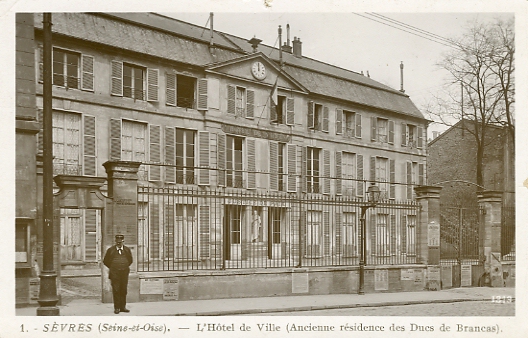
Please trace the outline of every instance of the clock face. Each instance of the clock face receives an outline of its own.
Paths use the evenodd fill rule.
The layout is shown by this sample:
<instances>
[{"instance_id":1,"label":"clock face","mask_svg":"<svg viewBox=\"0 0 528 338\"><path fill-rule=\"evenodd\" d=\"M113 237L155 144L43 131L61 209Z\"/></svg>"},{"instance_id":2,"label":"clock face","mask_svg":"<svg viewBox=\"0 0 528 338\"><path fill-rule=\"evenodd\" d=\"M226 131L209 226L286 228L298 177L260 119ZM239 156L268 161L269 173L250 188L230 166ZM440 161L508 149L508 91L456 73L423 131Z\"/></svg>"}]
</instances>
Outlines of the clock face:
<instances>
[{"instance_id":1,"label":"clock face","mask_svg":"<svg viewBox=\"0 0 528 338\"><path fill-rule=\"evenodd\" d=\"M259 80L263 80L266 76L266 69L264 65L260 62L257 61L252 64L251 70L252 74L255 78Z\"/></svg>"}]
</instances>

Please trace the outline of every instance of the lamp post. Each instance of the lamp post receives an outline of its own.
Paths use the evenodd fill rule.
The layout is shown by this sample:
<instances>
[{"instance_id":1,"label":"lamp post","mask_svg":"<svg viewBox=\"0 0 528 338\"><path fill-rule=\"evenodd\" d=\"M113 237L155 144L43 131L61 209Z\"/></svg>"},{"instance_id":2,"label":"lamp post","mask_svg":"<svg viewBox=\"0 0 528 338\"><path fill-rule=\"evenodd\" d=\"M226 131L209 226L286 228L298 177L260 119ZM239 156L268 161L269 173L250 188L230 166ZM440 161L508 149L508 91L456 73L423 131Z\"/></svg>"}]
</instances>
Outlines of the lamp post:
<instances>
[{"instance_id":1,"label":"lamp post","mask_svg":"<svg viewBox=\"0 0 528 338\"><path fill-rule=\"evenodd\" d=\"M372 184L372 185L368 187L367 194L367 202L363 205L360 206L361 210L360 222L361 224L361 238L360 245L359 282L358 295L364 295L364 279L366 260L366 212L370 207L375 207L378 202L380 194L380 190L376 185Z\"/></svg>"}]
</instances>

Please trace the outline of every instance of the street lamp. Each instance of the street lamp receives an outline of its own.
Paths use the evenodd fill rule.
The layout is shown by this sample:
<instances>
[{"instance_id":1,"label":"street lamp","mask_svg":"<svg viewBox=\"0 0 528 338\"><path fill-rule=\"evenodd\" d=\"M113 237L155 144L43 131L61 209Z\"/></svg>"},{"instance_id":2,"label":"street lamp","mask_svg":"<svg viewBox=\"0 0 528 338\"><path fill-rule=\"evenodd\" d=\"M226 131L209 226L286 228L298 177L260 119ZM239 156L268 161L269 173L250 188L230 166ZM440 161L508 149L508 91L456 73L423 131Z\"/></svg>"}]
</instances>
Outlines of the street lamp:
<instances>
[{"instance_id":1,"label":"street lamp","mask_svg":"<svg viewBox=\"0 0 528 338\"><path fill-rule=\"evenodd\" d=\"M378 202L380 194L380 188L373 184L368 187L367 194L367 202L363 205L360 206L361 210L361 215L360 219L361 227L360 255L359 272L359 282L358 295L364 295L364 278L366 259L366 212L370 207L375 207Z\"/></svg>"}]
</instances>

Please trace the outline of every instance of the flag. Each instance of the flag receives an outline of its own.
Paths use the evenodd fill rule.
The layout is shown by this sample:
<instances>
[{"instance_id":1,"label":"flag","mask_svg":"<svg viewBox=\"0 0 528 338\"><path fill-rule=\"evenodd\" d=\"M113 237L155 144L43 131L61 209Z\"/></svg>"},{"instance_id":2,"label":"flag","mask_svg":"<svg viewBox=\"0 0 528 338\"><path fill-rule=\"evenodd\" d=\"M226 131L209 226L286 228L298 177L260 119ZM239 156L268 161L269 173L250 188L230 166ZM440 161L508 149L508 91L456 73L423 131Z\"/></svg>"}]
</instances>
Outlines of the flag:
<instances>
[{"instance_id":1,"label":"flag","mask_svg":"<svg viewBox=\"0 0 528 338\"><path fill-rule=\"evenodd\" d=\"M272 88L270 95L270 101L271 121L277 121L277 116L278 90L278 75L277 78L273 87Z\"/></svg>"}]
</instances>

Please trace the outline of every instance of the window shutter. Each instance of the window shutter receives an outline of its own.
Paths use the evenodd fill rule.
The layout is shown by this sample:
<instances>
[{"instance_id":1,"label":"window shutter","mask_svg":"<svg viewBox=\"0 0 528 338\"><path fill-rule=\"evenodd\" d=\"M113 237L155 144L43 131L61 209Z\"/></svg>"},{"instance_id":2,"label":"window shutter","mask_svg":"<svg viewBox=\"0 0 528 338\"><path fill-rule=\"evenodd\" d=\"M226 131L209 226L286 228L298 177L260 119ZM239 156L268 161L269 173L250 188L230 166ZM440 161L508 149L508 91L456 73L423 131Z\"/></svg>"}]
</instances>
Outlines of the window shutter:
<instances>
[{"instance_id":1,"label":"window shutter","mask_svg":"<svg viewBox=\"0 0 528 338\"><path fill-rule=\"evenodd\" d=\"M400 250L403 254L407 252L407 215L403 215L401 216L400 233Z\"/></svg>"},{"instance_id":2,"label":"window shutter","mask_svg":"<svg viewBox=\"0 0 528 338\"><path fill-rule=\"evenodd\" d=\"M323 149L323 177L324 175L323 184L323 193L326 194L330 194L330 180L331 182L330 173L330 151L325 149Z\"/></svg>"},{"instance_id":3,"label":"window shutter","mask_svg":"<svg viewBox=\"0 0 528 338\"><path fill-rule=\"evenodd\" d=\"M270 167L270 190L278 190L278 143L273 141L269 141L269 145Z\"/></svg>"},{"instance_id":4,"label":"window shutter","mask_svg":"<svg viewBox=\"0 0 528 338\"><path fill-rule=\"evenodd\" d=\"M364 181L363 183L364 177L364 170L363 159L363 155L359 154L356 155L357 161L357 189L356 189L358 197L364 197Z\"/></svg>"},{"instance_id":5,"label":"window shutter","mask_svg":"<svg viewBox=\"0 0 528 338\"><path fill-rule=\"evenodd\" d=\"M377 118L375 117L371 117L371 141L376 142L377 140Z\"/></svg>"},{"instance_id":6,"label":"window shutter","mask_svg":"<svg viewBox=\"0 0 528 338\"><path fill-rule=\"evenodd\" d=\"M335 191L336 195L341 195L342 193L342 152L336 150L335 155L335 166L336 164L335 175L336 179L335 180Z\"/></svg>"},{"instance_id":7,"label":"window shutter","mask_svg":"<svg viewBox=\"0 0 528 338\"><path fill-rule=\"evenodd\" d=\"M336 107L336 134L342 134L343 132L343 110L341 109L337 109Z\"/></svg>"},{"instance_id":8,"label":"window shutter","mask_svg":"<svg viewBox=\"0 0 528 338\"><path fill-rule=\"evenodd\" d=\"M423 133L424 129L421 127L417 127L418 141L417 147L420 148L422 148L424 146L423 141L424 141L424 137Z\"/></svg>"},{"instance_id":9,"label":"window shutter","mask_svg":"<svg viewBox=\"0 0 528 338\"><path fill-rule=\"evenodd\" d=\"M38 109L37 112L37 116L39 127L39 132L37 137L38 147L38 153L41 154L43 153L43 111L42 109Z\"/></svg>"},{"instance_id":10,"label":"window shutter","mask_svg":"<svg viewBox=\"0 0 528 338\"><path fill-rule=\"evenodd\" d=\"M83 115L84 123L83 128L84 147L83 151L84 163L83 167L84 171L84 175L91 176L96 176L96 142L95 121L95 117L88 115Z\"/></svg>"},{"instance_id":11,"label":"window shutter","mask_svg":"<svg viewBox=\"0 0 528 338\"><path fill-rule=\"evenodd\" d=\"M235 86L229 85L227 87L227 96L228 100L227 105L227 113L235 115L235 102L236 90Z\"/></svg>"},{"instance_id":12,"label":"window shutter","mask_svg":"<svg viewBox=\"0 0 528 338\"><path fill-rule=\"evenodd\" d=\"M404 147L407 145L407 127L406 123L401 123L401 146Z\"/></svg>"},{"instance_id":13,"label":"window shutter","mask_svg":"<svg viewBox=\"0 0 528 338\"><path fill-rule=\"evenodd\" d=\"M110 122L110 160L118 161L121 160L121 119L111 119Z\"/></svg>"},{"instance_id":14,"label":"window shutter","mask_svg":"<svg viewBox=\"0 0 528 338\"><path fill-rule=\"evenodd\" d=\"M356 129L355 133L355 137L360 138L362 138L362 118L361 114L357 114L356 112L355 117Z\"/></svg>"},{"instance_id":15,"label":"window shutter","mask_svg":"<svg viewBox=\"0 0 528 338\"><path fill-rule=\"evenodd\" d=\"M394 121L390 120L388 122L389 135L388 136L388 143L390 144L394 144Z\"/></svg>"},{"instance_id":16,"label":"window shutter","mask_svg":"<svg viewBox=\"0 0 528 338\"><path fill-rule=\"evenodd\" d=\"M270 122L276 122L278 121L277 108L273 103L270 103Z\"/></svg>"},{"instance_id":17,"label":"window shutter","mask_svg":"<svg viewBox=\"0 0 528 338\"><path fill-rule=\"evenodd\" d=\"M40 44L38 48L39 54L39 64L38 62L39 68L39 75L38 82L43 82L43 46L41 45Z\"/></svg>"},{"instance_id":18,"label":"window shutter","mask_svg":"<svg viewBox=\"0 0 528 338\"><path fill-rule=\"evenodd\" d=\"M254 105L255 95L253 90L249 90L249 89L245 92L247 93L246 112L246 118L254 118Z\"/></svg>"},{"instance_id":19,"label":"window shutter","mask_svg":"<svg viewBox=\"0 0 528 338\"><path fill-rule=\"evenodd\" d=\"M330 234L330 212L328 211L323 211L323 254L326 256L330 256L331 247Z\"/></svg>"},{"instance_id":20,"label":"window shutter","mask_svg":"<svg viewBox=\"0 0 528 338\"><path fill-rule=\"evenodd\" d=\"M315 128L314 113L314 103L313 101L309 101L308 104L308 121L307 121L309 130L310 129L314 129Z\"/></svg>"},{"instance_id":21,"label":"window shutter","mask_svg":"<svg viewBox=\"0 0 528 338\"><path fill-rule=\"evenodd\" d=\"M150 215L149 222L150 220L149 229L149 237L150 241L149 245L150 257L148 258L156 259L160 259L160 204L156 203L149 203L150 211Z\"/></svg>"},{"instance_id":22,"label":"window shutter","mask_svg":"<svg viewBox=\"0 0 528 338\"><path fill-rule=\"evenodd\" d=\"M406 169L406 181L407 195L407 199L412 199L412 162L407 162Z\"/></svg>"},{"instance_id":23,"label":"window shutter","mask_svg":"<svg viewBox=\"0 0 528 338\"><path fill-rule=\"evenodd\" d=\"M166 76L166 105L172 106L176 106L176 83L177 79L176 74L171 73L167 73Z\"/></svg>"},{"instance_id":24,"label":"window shutter","mask_svg":"<svg viewBox=\"0 0 528 338\"><path fill-rule=\"evenodd\" d=\"M165 181L169 183L176 183L174 164L175 166L175 128L171 127L165 126L165 162L170 165L164 167L165 173Z\"/></svg>"},{"instance_id":25,"label":"window shutter","mask_svg":"<svg viewBox=\"0 0 528 338\"><path fill-rule=\"evenodd\" d=\"M218 186L226 186L226 174L225 170L226 166L226 135L219 133L217 136L217 164Z\"/></svg>"},{"instance_id":26,"label":"window shutter","mask_svg":"<svg viewBox=\"0 0 528 338\"><path fill-rule=\"evenodd\" d=\"M339 256L340 255L342 254L342 213L336 211L335 216L335 254Z\"/></svg>"},{"instance_id":27,"label":"window shutter","mask_svg":"<svg viewBox=\"0 0 528 338\"><path fill-rule=\"evenodd\" d=\"M377 225L376 227L377 221L376 223L377 214L373 212L372 212L370 216L370 235L371 239L370 248L370 253L372 256L376 255L377 250L376 249L377 240L376 231Z\"/></svg>"},{"instance_id":28,"label":"window shutter","mask_svg":"<svg viewBox=\"0 0 528 338\"><path fill-rule=\"evenodd\" d=\"M98 210L94 209L85 209L85 261L93 262L97 261L97 218Z\"/></svg>"},{"instance_id":29,"label":"window shutter","mask_svg":"<svg viewBox=\"0 0 528 338\"><path fill-rule=\"evenodd\" d=\"M301 173L300 177L301 185L302 192L307 192L307 147L301 146ZM304 179L303 177L304 174Z\"/></svg>"},{"instance_id":30,"label":"window shutter","mask_svg":"<svg viewBox=\"0 0 528 338\"><path fill-rule=\"evenodd\" d=\"M111 86L111 94L117 96L123 96L123 63L119 61L112 61L112 65Z\"/></svg>"},{"instance_id":31,"label":"window shutter","mask_svg":"<svg viewBox=\"0 0 528 338\"><path fill-rule=\"evenodd\" d=\"M287 192L297 192L297 146L293 144L287 144L287 161L288 177Z\"/></svg>"},{"instance_id":32,"label":"window shutter","mask_svg":"<svg viewBox=\"0 0 528 338\"><path fill-rule=\"evenodd\" d=\"M209 258L210 256L210 205L199 205L199 255L201 259Z\"/></svg>"},{"instance_id":33,"label":"window shutter","mask_svg":"<svg viewBox=\"0 0 528 338\"><path fill-rule=\"evenodd\" d=\"M197 109L200 110L207 110L208 108L208 79L202 78L203 79L198 79L198 96Z\"/></svg>"},{"instance_id":34,"label":"window shutter","mask_svg":"<svg viewBox=\"0 0 528 338\"><path fill-rule=\"evenodd\" d=\"M246 144L247 166L247 189L256 189L256 168L255 151L256 153L255 144L255 138L246 138Z\"/></svg>"},{"instance_id":35,"label":"window shutter","mask_svg":"<svg viewBox=\"0 0 528 338\"><path fill-rule=\"evenodd\" d=\"M161 127L157 125L150 125L149 128L149 158L150 162L159 163L161 162ZM152 165L149 171L150 177L149 177L151 181L161 181L161 167L158 165Z\"/></svg>"},{"instance_id":36,"label":"window shutter","mask_svg":"<svg viewBox=\"0 0 528 338\"><path fill-rule=\"evenodd\" d=\"M395 160L391 159L389 160L390 172L390 187L389 198L393 198L392 199L396 198L396 194L395 173Z\"/></svg>"},{"instance_id":37,"label":"window shutter","mask_svg":"<svg viewBox=\"0 0 528 338\"><path fill-rule=\"evenodd\" d=\"M83 53L82 58L82 81L81 81L83 90L93 91L94 89L94 58L93 56L85 55Z\"/></svg>"},{"instance_id":38,"label":"window shutter","mask_svg":"<svg viewBox=\"0 0 528 338\"><path fill-rule=\"evenodd\" d=\"M418 166L418 184L420 185L424 185L425 183L425 175L424 171L425 167L423 163L419 163Z\"/></svg>"},{"instance_id":39,"label":"window shutter","mask_svg":"<svg viewBox=\"0 0 528 338\"><path fill-rule=\"evenodd\" d=\"M289 125L294 125L295 121L295 102L294 98L287 98L286 101L286 111L287 109L286 118L286 124Z\"/></svg>"},{"instance_id":40,"label":"window shutter","mask_svg":"<svg viewBox=\"0 0 528 338\"><path fill-rule=\"evenodd\" d=\"M390 251L391 255L397 254L396 253L396 241L397 237L396 232L396 215L391 213L390 218Z\"/></svg>"},{"instance_id":41,"label":"window shutter","mask_svg":"<svg viewBox=\"0 0 528 338\"><path fill-rule=\"evenodd\" d=\"M376 158L375 156L371 156L370 159L370 180L372 183L376 181Z\"/></svg>"},{"instance_id":42,"label":"window shutter","mask_svg":"<svg viewBox=\"0 0 528 338\"><path fill-rule=\"evenodd\" d=\"M210 185L210 176L209 172L210 162L210 135L208 131L198 131L199 149L199 163L200 169L199 174L198 185ZM225 137L224 139L224 152L225 150Z\"/></svg>"},{"instance_id":43,"label":"window shutter","mask_svg":"<svg viewBox=\"0 0 528 338\"><path fill-rule=\"evenodd\" d=\"M329 130L329 108L326 106L324 106L323 109L323 116L322 131L324 132L328 132Z\"/></svg>"},{"instance_id":44,"label":"window shutter","mask_svg":"<svg viewBox=\"0 0 528 338\"><path fill-rule=\"evenodd\" d=\"M158 94L159 88L159 71L158 69L154 69L148 68L147 71L147 101L152 102L157 102L158 100L159 92Z\"/></svg>"}]
</instances>

